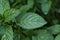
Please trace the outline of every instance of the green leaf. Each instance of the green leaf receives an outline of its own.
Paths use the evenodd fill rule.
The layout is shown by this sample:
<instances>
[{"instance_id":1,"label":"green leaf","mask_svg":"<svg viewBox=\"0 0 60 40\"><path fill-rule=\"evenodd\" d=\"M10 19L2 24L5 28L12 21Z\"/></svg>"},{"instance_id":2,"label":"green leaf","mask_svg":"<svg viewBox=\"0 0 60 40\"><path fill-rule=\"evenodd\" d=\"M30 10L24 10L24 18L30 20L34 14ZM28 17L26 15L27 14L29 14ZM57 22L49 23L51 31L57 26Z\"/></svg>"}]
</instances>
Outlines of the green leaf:
<instances>
[{"instance_id":1,"label":"green leaf","mask_svg":"<svg viewBox=\"0 0 60 40\"><path fill-rule=\"evenodd\" d=\"M46 30L40 29L42 30L38 30L36 31L37 33L35 34L38 34L34 37L37 38L37 40L53 40L54 39L51 33Z\"/></svg>"},{"instance_id":2,"label":"green leaf","mask_svg":"<svg viewBox=\"0 0 60 40\"><path fill-rule=\"evenodd\" d=\"M0 26L0 36L4 35L5 31L5 27L4 26Z\"/></svg>"},{"instance_id":3,"label":"green leaf","mask_svg":"<svg viewBox=\"0 0 60 40\"><path fill-rule=\"evenodd\" d=\"M5 22L8 22L12 20L14 21L14 20L20 13L21 12L17 9L9 9L11 10L7 10L4 12Z\"/></svg>"},{"instance_id":4,"label":"green leaf","mask_svg":"<svg viewBox=\"0 0 60 40\"><path fill-rule=\"evenodd\" d=\"M50 0L48 1L43 2L45 1L43 0L41 4L41 9L45 15L47 15L51 7L52 3Z\"/></svg>"},{"instance_id":5,"label":"green leaf","mask_svg":"<svg viewBox=\"0 0 60 40\"><path fill-rule=\"evenodd\" d=\"M14 30L14 40L20 40L20 32L19 34L20 30Z\"/></svg>"},{"instance_id":6,"label":"green leaf","mask_svg":"<svg viewBox=\"0 0 60 40\"><path fill-rule=\"evenodd\" d=\"M51 26L48 28L47 29L53 34L58 34L60 31L60 25L55 25Z\"/></svg>"},{"instance_id":7,"label":"green leaf","mask_svg":"<svg viewBox=\"0 0 60 40\"><path fill-rule=\"evenodd\" d=\"M0 15L0 26L2 24L3 20L3 18L1 14Z\"/></svg>"},{"instance_id":8,"label":"green leaf","mask_svg":"<svg viewBox=\"0 0 60 40\"><path fill-rule=\"evenodd\" d=\"M10 9L9 1L7 0L0 0L0 14L2 14L3 16L4 11L8 9Z\"/></svg>"},{"instance_id":9,"label":"green leaf","mask_svg":"<svg viewBox=\"0 0 60 40\"><path fill-rule=\"evenodd\" d=\"M17 22L19 26L25 29L33 29L41 27L47 23L44 19L44 18L40 16L37 14L30 12L29 13L25 13L20 15L17 19Z\"/></svg>"},{"instance_id":10,"label":"green leaf","mask_svg":"<svg viewBox=\"0 0 60 40\"><path fill-rule=\"evenodd\" d=\"M37 40L36 36L32 36L32 40Z\"/></svg>"},{"instance_id":11,"label":"green leaf","mask_svg":"<svg viewBox=\"0 0 60 40\"><path fill-rule=\"evenodd\" d=\"M26 5L21 6L20 8L20 12L25 13L26 12L33 7L34 3L34 0L28 0L28 4Z\"/></svg>"},{"instance_id":12,"label":"green leaf","mask_svg":"<svg viewBox=\"0 0 60 40\"><path fill-rule=\"evenodd\" d=\"M5 28L5 32L1 39L2 40L13 40L13 31L11 26L6 26Z\"/></svg>"},{"instance_id":13,"label":"green leaf","mask_svg":"<svg viewBox=\"0 0 60 40\"><path fill-rule=\"evenodd\" d=\"M37 40L53 40L53 36L46 30L42 30L38 33Z\"/></svg>"},{"instance_id":14,"label":"green leaf","mask_svg":"<svg viewBox=\"0 0 60 40\"><path fill-rule=\"evenodd\" d=\"M55 38L55 40L60 40L60 34L58 34Z\"/></svg>"}]
</instances>

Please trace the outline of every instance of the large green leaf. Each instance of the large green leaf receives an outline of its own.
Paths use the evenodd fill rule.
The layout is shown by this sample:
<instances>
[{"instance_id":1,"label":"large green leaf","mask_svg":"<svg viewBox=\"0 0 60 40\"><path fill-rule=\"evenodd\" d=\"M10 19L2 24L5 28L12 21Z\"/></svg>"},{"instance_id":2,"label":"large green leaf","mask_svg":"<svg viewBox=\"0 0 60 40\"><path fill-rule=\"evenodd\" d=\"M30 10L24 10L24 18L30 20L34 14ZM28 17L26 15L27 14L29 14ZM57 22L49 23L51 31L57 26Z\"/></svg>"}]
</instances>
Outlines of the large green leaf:
<instances>
[{"instance_id":1,"label":"large green leaf","mask_svg":"<svg viewBox=\"0 0 60 40\"><path fill-rule=\"evenodd\" d=\"M17 19L17 22L19 26L25 29L33 29L41 27L47 23L44 19L44 18L40 16L37 14L30 12L28 13L24 13L20 15Z\"/></svg>"},{"instance_id":2,"label":"large green leaf","mask_svg":"<svg viewBox=\"0 0 60 40\"><path fill-rule=\"evenodd\" d=\"M9 1L7 0L0 0L0 14L2 14L3 16L4 11L8 9L10 9Z\"/></svg>"},{"instance_id":3,"label":"large green leaf","mask_svg":"<svg viewBox=\"0 0 60 40\"><path fill-rule=\"evenodd\" d=\"M47 28L52 34L56 34L60 33L60 25L52 25L54 26L49 26L51 27Z\"/></svg>"},{"instance_id":4,"label":"large green leaf","mask_svg":"<svg viewBox=\"0 0 60 40\"><path fill-rule=\"evenodd\" d=\"M15 17L17 17L20 13L21 12L17 9L9 9L11 10L7 10L4 12L5 22L8 22L15 19Z\"/></svg>"},{"instance_id":5,"label":"large green leaf","mask_svg":"<svg viewBox=\"0 0 60 40\"><path fill-rule=\"evenodd\" d=\"M48 14L48 13L50 9L52 4L51 0L47 1L49 0L41 0L39 1L41 4L41 8L44 14Z\"/></svg>"},{"instance_id":6,"label":"large green leaf","mask_svg":"<svg viewBox=\"0 0 60 40\"><path fill-rule=\"evenodd\" d=\"M55 38L55 40L60 40L60 34L58 34Z\"/></svg>"},{"instance_id":7,"label":"large green leaf","mask_svg":"<svg viewBox=\"0 0 60 40\"><path fill-rule=\"evenodd\" d=\"M11 26L6 26L5 28L5 32L1 39L2 40L13 40L13 31Z\"/></svg>"}]
</instances>

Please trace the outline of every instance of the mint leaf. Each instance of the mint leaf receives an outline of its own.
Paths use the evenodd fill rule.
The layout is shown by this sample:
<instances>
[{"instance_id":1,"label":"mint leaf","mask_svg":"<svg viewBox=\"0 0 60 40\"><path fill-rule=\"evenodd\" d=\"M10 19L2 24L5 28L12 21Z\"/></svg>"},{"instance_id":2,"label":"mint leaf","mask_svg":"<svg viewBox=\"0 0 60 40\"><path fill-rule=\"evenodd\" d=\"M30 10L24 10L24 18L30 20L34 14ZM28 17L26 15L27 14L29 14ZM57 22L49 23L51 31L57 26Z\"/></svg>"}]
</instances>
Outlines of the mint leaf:
<instances>
[{"instance_id":1,"label":"mint leaf","mask_svg":"<svg viewBox=\"0 0 60 40\"><path fill-rule=\"evenodd\" d=\"M49 26L51 27L47 28L52 34L56 34L60 33L60 25L52 25L54 26Z\"/></svg>"},{"instance_id":2,"label":"mint leaf","mask_svg":"<svg viewBox=\"0 0 60 40\"><path fill-rule=\"evenodd\" d=\"M0 0L0 14L3 15L4 11L7 11L5 10L10 9L9 1L7 0Z\"/></svg>"},{"instance_id":3,"label":"mint leaf","mask_svg":"<svg viewBox=\"0 0 60 40\"><path fill-rule=\"evenodd\" d=\"M39 28L46 24L47 22L44 20L45 19L37 14L30 12L29 13L25 13L20 15L21 16L17 18L17 22L19 26L25 29L32 29Z\"/></svg>"},{"instance_id":4,"label":"mint leaf","mask_svg":"<svg viewBox=\"0 0 60 40\"><path fill-rule=\"evenodd\" d=\"M28 0L27 4L20 7L20 11L23 13L27 12L28 10L32 8L34 4L34 0Z\"/></svg>"},{"instance_id":5,"label":"mint leaf","mask_svg":"<svg viewBox=\"0 0 60 40\"><path fill-rule=\"evenodd\" d=\"M47 15L50 9L52 4L51 0L39 0L39 1L41 4L41 9L44 14Z\"/></svg>"},{"instance_id":6,"label":"mint leaf","mask_svg":"<svg viewBox=\"0 0 60 40\"><path fill-rule=\"evenodd\" d=\"M1 39L2 40L13 40L13 31L11 26L6 26L5 28L5 32Z\"/></svg>"},{"instance_id":7,"label":"mint leaf","mask_svg":"<svg viewBox=\"0 0 60 40\"><path fill-rule=\"evenodd\" d=\"M35 30L34 32L35 36L34 36L36 40L53 40L54 38L50 32L44 29L39 29L41 30Z\"/></svg>"},{"instance_id":8,"label":"mint leaf","mask_svg":"<svg viewBox=\"0 0 60 40\"><path fill-rule=\"evenodd\" d=\"M9 22L10 21L15 20L15 19L20 13L21 12L17 9L9 9L11 10L7 10L4 12L5 22Z\"/></svg>"}]
</instances>

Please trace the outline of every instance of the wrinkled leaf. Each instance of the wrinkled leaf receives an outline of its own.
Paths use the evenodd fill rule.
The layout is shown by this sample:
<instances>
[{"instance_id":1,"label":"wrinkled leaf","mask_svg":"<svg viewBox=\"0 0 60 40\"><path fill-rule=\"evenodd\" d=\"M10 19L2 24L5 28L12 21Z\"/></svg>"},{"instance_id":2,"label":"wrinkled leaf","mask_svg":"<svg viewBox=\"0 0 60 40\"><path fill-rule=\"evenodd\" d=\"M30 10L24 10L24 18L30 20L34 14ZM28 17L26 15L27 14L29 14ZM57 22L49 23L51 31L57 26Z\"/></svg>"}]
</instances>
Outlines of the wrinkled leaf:
<instances>
[{"instance_id":1,"label":"wrinkled leaf","mask_svg":"<svg viewBox=\"0 0 60 40\"><path fill-rule=\"evenodd\" d=\"M52 3L51 1L46 1L48 2L42 2L41 5L41 9L43 12L43 13L47 15L51 7ZM43 1L44 1L45 0L43 0Z\"/></svg>"},{"instance_id":2,"label":"wrinkled leaf","mask_svg":"<svg viewBox=\"0 0 60 40\"><path fill-rule=\"evenodd\" d=\"M5 22L8 22L12 20L16 20L15 19L20 13L20 11L16 9L9 9L11 10L7 10L4 12Z\"/></svg>"},{"instance_id":3,"label":"wrinkled leaf","mask_svg":"<svg viewBox=\"0 0 60 40\"><path fill-rule=\"evenodd\" d=\"M34 1L35 0L28 0L28 4L26 5L24 5L20 7L20 11L23 13L27 12L29 9L33 7Z\"/></svg>"},{"instance_id":4,"label":"wrinkled leaf","mask_svg":"<svg viewBox=\"0 0 60 40\"><path fill-rule=\"evenodd\" d=\"M33 29L41 27L47 23L43 18L44 17L42 17L37 14L30 12L29 13L25 13L20 15L21 16L17 18L17 22L19 26L25 29Z\"/></svg>"},{"instance_id":5,"label":"wrinkled leaf","mask_svg":"<svg viewBox=\"0 0 60 40\"><path fill-rule=\"evenodd\" d=\"M1 40L13 40L13 31L11 26L6 26L4 35L2 36Z\"/></svg>"},{"instance_id":6,"label":"wrinkled leaf","mask_svg":"<svg viewBox=\"0 0 60 40\"><path fill-rule=\"evenodd\" d=\"M55 25L51 26L48 28L47 29L53 34L58 34L60 31L60 25Z\"/></svg>"},{"instance_id":7,"label":"wrinkled leaf","mask_svg":"<svg viewBox=\"0 0 60 40\"><path fill-rule=\"evenodd\" d=\"M37 40L53 40L54 39L52 35L46 30L40 30L37 36L36 35Z\"/></svg>"},{"instance_id":8,"label":"wrinkled leaf","mask_svg":"<svg viewBox=\"0 0 60 40\"><path fill-rule=\"evenodd\" d=\"M8 9L10 9L9 1L7 0L0 0L0 14L2 14L3 16L4 11Z\"/></svg>"},{"instance_id":9,"label":"wrinkled leaf","mask_svg":"<svg viewBox=\"0 0 60 40\"><path fill-rule=\"evenodd\" d=\"M5 31L5 27L4 26L0 26L0 36L4 35Z\"/></svg>"}]
</instances>

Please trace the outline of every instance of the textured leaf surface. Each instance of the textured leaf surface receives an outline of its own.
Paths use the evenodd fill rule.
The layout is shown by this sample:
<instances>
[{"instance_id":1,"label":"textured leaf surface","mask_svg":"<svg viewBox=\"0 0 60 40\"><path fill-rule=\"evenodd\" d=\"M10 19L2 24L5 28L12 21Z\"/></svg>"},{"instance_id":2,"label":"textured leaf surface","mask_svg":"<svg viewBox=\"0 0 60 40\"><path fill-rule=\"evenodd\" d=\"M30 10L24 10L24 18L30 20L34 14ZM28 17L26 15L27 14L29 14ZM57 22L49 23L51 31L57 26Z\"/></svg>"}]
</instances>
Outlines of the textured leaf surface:
<instances>
[{"instance_id":1,"label":"textured leaf surface","mask_svg":"<svg viewBox=\"0 0 60 40\"><path fill-rule=\"evenodd\" d=\"M55 40L60 40L60 34L58 34L55 38Z\"/></svg>"},{"instance_id":2,"label":"textured leaf surface","mask_svg":"<svg viewBox=\"0 0 60 40\"><path fill-rule=\"evenodd\" d=\"M22 28L27 29L33 29L41 27L47 23L42 17L37 14L29 12L30 13L21 14L20 17L17 18L17 22L19 26L20 25Z\"/></svg>"},{"instance_id":3,"label":"textured leaf surface","mask_svg":"<svg viewBox=\"0 0 60 40\"><path fill-rule=\"evenodd\" d=\"M58 34L60 31L60 25L54 25L48 28L48 30L53 34Z\"/></svg>"},{"instance_id":4,"label":"textured leaf surface","mask_svg":"<svg viewBox=\"0 0 60 40\"><path fill-rule=\"evenodd\" d=\"M25 5L21 6L20 10L23 14L24 13L29 10L29 9L33 7L34 1L35 0L28 0L27 5Z\"/></svg>"},{"instance_id":5,"label":"textured leaf surface","mask_svg":"<svg viewBox=\"0 0 60 40\"><path fill-rule=\"evenodd\" d=\"M0 26L0 36L4 35L5 31L5 27L4 26Z\"/></svg>"},{"instance_id":6,"label":"textured leaf surface","mask_svg":"<svg viewBox=\"0 0 60 40\"><path fill-rule=\"evenodd\" d=\"M4 11L8 9L10 9L9 2L8 0L0 0L0 14L2 14L3 16Z\"/></svg>"},{"instance_id":7,"label":"textured leaf surface","mask_svg":"<svg viewBox=\"0 0 60 40\"><path fill-rule=\"evenodd\" d=\"M16 9L9 9L11 10L7 10L4 12L5 22L8 22L15 19L15 17L17 17L20 13L20 11Z\"/></svg>"},{"instance_id":8,"label":"textured leaf surface","mask_svg":"<svg viewBox=\"0 0 60 40\"><path fill-rule=\"evenodd\" d=\"M2 36L1 40L13 40L13 31L11 26L6 26L4 35Z\"/></svg>"},{"instance_id":9,"label":"textured leaf surface","mask_svg":"<svg viewBox=\"0 0 60 40\"><path fill-rule=\"evenodd\" d=\"M44 14L48 14L49 11L51 7L51 3L53 3L51 1L47 1L43 2L45 0L42 0L41 6L41 10L42 10Z\"/></svg>"},{"instance_id":10,"label":"textured leaf surface","mask_svg":"<svg viewBox=\"0 0 60 40\"><path fill-rule=\"evenodd\" d=\"M52 35L46 30L40 30L37 36L37 40L53 40L54 39Z\"/></svg>"}]
</instances>

